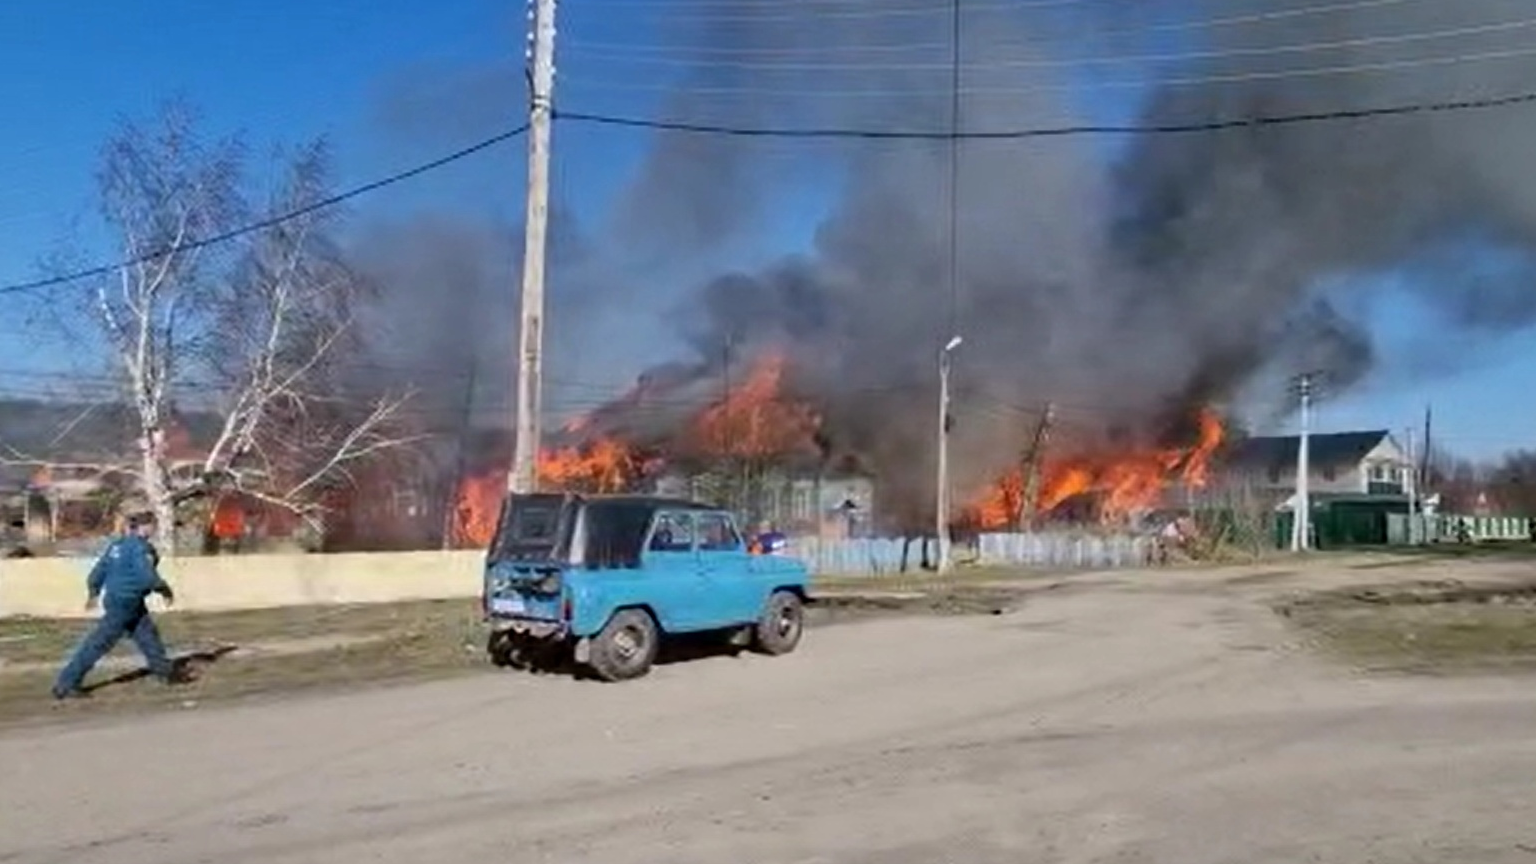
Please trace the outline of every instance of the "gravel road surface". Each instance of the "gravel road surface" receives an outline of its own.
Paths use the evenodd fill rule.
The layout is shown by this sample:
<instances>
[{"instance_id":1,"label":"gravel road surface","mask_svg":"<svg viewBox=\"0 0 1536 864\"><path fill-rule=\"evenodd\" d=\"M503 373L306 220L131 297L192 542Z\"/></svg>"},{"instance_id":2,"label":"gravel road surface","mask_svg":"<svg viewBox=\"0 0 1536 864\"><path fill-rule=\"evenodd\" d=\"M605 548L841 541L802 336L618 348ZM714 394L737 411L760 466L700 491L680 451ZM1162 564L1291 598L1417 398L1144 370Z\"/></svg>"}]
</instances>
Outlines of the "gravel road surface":
<instances>
[{"instance_id":1,"label":"gravel road surface","mask_svg":"<svg viewBox=\"0 0 1536 864\"><path fill-rule=\"evenodd\" d=\"M1524 679L1366 679L1291 647L1290 635L1259 601L1275 586L1260 578L1213 586L1211 574L1160 573L1095 579L1030 598L1018 612L997 616L873 621L812 630L798 653L784 658L714 658L658 668L648 679L620 686L500 673L433 684L14 732L0 738L0 864L126 864L342 862L809 862L1020 864L1027 862L1459 862L1536 862L1536 695Z\"/></svg>"}]
</instances>

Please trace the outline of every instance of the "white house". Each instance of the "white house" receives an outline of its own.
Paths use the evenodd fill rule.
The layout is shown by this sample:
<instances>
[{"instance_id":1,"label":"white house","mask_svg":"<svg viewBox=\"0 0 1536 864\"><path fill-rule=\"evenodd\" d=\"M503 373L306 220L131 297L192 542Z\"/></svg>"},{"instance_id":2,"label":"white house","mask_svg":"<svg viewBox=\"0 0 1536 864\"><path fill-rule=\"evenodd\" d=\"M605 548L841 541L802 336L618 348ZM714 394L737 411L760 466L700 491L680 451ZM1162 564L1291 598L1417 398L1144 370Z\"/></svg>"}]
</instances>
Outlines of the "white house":
<instances>
[{"instance_id":1,"label":"white house","mask_svg":"<svg viewBox=\"0 0 1536 864\"><path fill-rule=\"evenodd\" d=\"M1404 450L1387 430L1309 434L1309 491L1318 494L1385 496L1403 496L1412 494L1415 475L1413 465ZM1231 486L1239 485L1281 498L1288 497L1296 491L1299 436L1263 436L1250 438L1237 443L1225 458L1225 484Z\"/></svg>"}]
</instances>

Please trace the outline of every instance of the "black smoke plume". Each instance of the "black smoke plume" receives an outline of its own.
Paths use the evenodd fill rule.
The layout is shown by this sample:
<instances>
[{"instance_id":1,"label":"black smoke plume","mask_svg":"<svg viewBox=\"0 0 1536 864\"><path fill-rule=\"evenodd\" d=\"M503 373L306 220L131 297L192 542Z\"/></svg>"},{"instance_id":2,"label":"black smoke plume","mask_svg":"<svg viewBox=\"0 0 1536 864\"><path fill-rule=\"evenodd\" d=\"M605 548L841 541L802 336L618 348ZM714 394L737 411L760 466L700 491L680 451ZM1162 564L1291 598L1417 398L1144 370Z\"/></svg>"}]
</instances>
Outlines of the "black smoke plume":
<instances>
[{"instance_id":1,"label":"black smoke plume","mask_svg":"<svg viewBox=\"0 0 1536 864\"><path fill-rule=\"evenodd\" d=\"M978 484L1018 455L1043 404L1054 401L1064 421L1058 447L1109 428L1146 436L1200 404L1283 407L1287 374L1321 372L1335 394L1362 382L1384 362L1359 298L1406 297L1439 311L1444 332L1513 333L1536 320L1531 250L1536 242L1536 175L1528 165L1536 138L1536 111L1517 107L1118 138L1070 137L944 141L793 141L661 133L613 212L588 241L608 266L586 270L591 308L635 308L635 291L668 315L635 319L623 338L637 356L668 350L703 379L718 374L723 345L785 348L794 363L794 388L819 402L838 448L861 452L882 478L886 500L930 499L939 347L957 332L955 446L960 484ZM811 2L774 7L725 0L690 6L662 36L694 47L681 83L660 110L668 118L752 126L998 131L1072 125L1114 117L1152 126L1508 96L1536 82L1535 28L1523 0L1377 3L1350 8L1308 0L1075 4L963 3L959 119L952 116L949 17L942 4ZM838 194L808 250L764 267L722 271L690 288L658 261L697 260L756 231L784 188L837 187ZM589 350L614 344L573 314L549 322ZM951 286L950 158L956 156L955 281ZM585 108L578 88L559 104Z\"/></svg>"}]
</instances>

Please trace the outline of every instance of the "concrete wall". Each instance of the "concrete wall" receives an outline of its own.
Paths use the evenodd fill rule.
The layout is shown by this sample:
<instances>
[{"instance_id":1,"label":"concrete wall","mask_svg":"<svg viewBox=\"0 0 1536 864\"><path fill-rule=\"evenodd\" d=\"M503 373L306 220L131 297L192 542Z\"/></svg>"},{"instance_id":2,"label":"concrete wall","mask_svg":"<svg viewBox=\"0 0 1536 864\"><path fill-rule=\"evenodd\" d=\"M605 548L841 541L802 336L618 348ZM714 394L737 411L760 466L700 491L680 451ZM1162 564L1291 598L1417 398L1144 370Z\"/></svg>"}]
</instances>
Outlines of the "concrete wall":
<instances>
[{"instance_id":1,"label":"concrete wall","mask_svg":"<svg viewBox=\"0 0 1536 864\"><path fill-rule=\"evenodd\" d=\"M337 603L359 603L448 598L471 598L479 595L483 551L370 553L323 555L255 555L166 559L161 571L175 589L179 608L207 611ZM84 617L85 580L93 558L0 559L0 617L23 615L47 617Z\"/></svg>"}]
</instances>

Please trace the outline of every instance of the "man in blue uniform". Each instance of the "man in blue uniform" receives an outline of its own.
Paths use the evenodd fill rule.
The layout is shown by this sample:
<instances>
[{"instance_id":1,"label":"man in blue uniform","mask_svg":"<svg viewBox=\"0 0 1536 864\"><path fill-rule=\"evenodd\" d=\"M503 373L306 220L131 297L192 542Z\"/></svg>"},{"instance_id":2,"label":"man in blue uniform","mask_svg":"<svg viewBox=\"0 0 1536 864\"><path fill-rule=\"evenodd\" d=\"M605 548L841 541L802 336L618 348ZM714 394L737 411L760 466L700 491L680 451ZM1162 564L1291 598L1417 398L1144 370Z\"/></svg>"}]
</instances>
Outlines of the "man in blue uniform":
<instances>
[{"instance_id":1,"label":"man in blue uniform","mask_svg":"<svg viewBox=\"0 0 1536 864\"><path fill-rule=\"evenodd\" d=\"M54 698L63 699L85 695L82 685L85 675L125 636L131 638L147 662L150 672L168 683L181 683L186 678L168 657L157 628L145 603L150 594L160 594L169 605L175 600L172 589L158 574L158 553L150 542L156 523L153 514L143 513L130 516L125 534L110 543L88 576L87 610L101 607L103 614L97 625L84 639L59 674L53 688Z\"/></svg>"}]
</instances>

